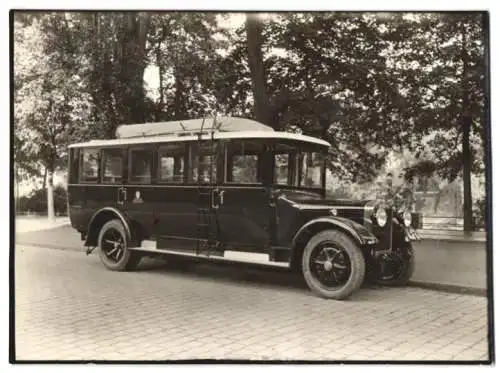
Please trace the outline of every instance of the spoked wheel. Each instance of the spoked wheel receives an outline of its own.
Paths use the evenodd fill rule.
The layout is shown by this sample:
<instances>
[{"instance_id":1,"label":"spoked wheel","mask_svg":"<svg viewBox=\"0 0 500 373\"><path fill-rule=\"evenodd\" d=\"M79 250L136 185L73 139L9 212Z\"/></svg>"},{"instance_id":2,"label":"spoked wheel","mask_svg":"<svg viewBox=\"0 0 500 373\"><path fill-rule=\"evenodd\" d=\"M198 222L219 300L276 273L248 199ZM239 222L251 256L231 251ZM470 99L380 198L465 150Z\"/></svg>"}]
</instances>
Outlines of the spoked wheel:
<instances>
[{"instance_id":1,"label":"spoked wheel","mask_svg":"<svg viewBox=\"0 0 500 373\"><path fill-rule=\"evenodd\" d=\"M302 259L302 268L304 277L308 285L313 292L321 297L335 299L344 299L348 297L358 289L363 281L365 270L365 261L362 253L360 249L348 236L341 232L330 230L321 232L314 236L308 243L304 251Z\"/></svg>"},{"instance_id":2,"label":"spoked wheel","mask_svg":"<svg viewBox=\"0 0 500 373\"><path fill-rule=\"evenodd\" d=\"M139 253L133 252L128 249L128 240L122 223L118 220L111 220L103 226L100 232L98 241L99 243L99 255L102 262L106 268L113 270L127 270L132 269L137 266L141 258Z\"/></svg>"},{"instance_id":3,"label":"spoked wheel","mask_svg":"<svg viewBox=\"0 0 500 373\"><path fill-rule=\"evenodd\" d=\"M339 287L344 286L347 282L351 273L351 264L347 253L341 248L332 243L327 242L319 245L314 249L310 259L310 265L313 274L322 285L329 287Z\"/></svg>"},{"instance_id":4,"label":"spoked wheel","mask_svg":"<svg viewBox=\"0 0 500 373\"><path fill-rule=\"evenodd\" d=\"M411 247L400 249L392 253L386 255L380 258L380 271L377 283L388 286L403 286L407 285L415 270L415 259L413 251Z\"/></svg>"}]
</instances>

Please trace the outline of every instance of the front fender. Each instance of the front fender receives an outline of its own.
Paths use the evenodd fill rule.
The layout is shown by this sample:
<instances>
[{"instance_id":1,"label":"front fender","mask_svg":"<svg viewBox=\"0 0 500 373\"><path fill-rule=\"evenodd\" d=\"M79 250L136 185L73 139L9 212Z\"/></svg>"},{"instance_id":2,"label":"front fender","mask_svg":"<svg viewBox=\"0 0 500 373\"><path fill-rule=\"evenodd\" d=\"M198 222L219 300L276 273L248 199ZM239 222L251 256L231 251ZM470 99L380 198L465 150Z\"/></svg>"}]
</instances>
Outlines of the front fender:
<instances>
[{"instance_id":1,"label":"front fender","mask_svg":"<svg viewBox=\"0 0 500 373\"><path fill-rule=\"evenodd\" d=\"M344 232L354 239L357 244L361 246L375 244L379 241L366 227L351 220L346 218L334 216L323 216L309 221L300 228L294 236L293 241L293 247L294 247L302 235L313 228L318 225L329 225L334 229L340 230Z\"/></svg>"}]
</instances>

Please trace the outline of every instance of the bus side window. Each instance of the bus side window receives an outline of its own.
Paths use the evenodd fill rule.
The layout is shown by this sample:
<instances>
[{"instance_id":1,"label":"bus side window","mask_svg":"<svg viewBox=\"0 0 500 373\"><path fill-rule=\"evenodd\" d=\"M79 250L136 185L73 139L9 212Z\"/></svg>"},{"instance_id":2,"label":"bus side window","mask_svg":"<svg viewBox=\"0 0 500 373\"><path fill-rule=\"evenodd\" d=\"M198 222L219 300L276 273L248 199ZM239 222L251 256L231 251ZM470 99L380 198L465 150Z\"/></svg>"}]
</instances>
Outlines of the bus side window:
<instances>
[{"instance_id":1,"label":"bus side window","mask_svg":"<svg viewBox=\"0 0 500 373\"><path fill-rule=\"evenodd\" d=\"M158 182L177 183L182 183L184 178L185 161L186 153L186 148L185 144L170 144L159 148L158 155Z\"/></svg>"},{"instance_id":2,"label":"bus side window","mask_svg":"<svg viewBox=\"0 0 500 373\"><path fill-rule=\"evenodd\" d=\"M130 152L130 156L129 179L131 182L142 183L146 184L151 183L152 167L152 156L153 152L151 150L141 149L132 149Z\"/></svg>"},{"instance_id":3,"label":"bus side window","mask_svg":"<svg viewBox=\"0 0 500 373\"><path fill-rule=\"evenodd\" d=\"M99 161L99 149L84 149L81 151L80 176L80 180L83 182L89 182L94 183L98 181Z\"/></svg>"},{"instance_id":4,"label":"bus side window","mask_svg":"<svg viewBox=\"0 0 500 373\"><path fill-rule=\"evenodd\" d=\"M103 164L102 183L114 184L122 182L123 164L123 149L103 149Z\"/></svg>"},{"instance_id":5,"label":"bus side window","mask_svg":"<svg viewBox=\"0 0 500 373\"><path fill-rule=\"evenodd\" d=\"M257 142L246 141L239 142L233 142L227 145L226 162L226 183L253 184L262 182L259 172L259 156L262 152L262 145Z\"/></svg>"},{"instance_id":6,"label":"bus side window","mask_svg":"<svg viewBox=\"0 0 500 373\"><path fill-rule=\"evenodd\" d=\"M208 141L200 147L198 143L194 143L190 144L190 156L188 170L189 174L188 181L197 183L198 182L205 183L217 181L217 173L218 165L216 159L216 155L218 151L218 144L216 144L212 147ZM210 168L212 171L212 175L210 175Z\"/></svg>"}]
</instances>

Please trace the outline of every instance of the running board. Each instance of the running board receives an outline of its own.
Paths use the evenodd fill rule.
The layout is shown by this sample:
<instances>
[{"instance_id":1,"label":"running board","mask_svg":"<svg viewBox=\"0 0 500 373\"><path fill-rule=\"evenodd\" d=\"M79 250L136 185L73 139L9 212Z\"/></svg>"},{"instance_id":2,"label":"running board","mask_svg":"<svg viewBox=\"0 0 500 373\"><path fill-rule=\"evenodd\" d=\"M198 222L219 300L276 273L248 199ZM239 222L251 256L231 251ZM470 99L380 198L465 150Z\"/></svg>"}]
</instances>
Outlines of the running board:
<instances>
[{"instance_id":1,"label":"running board","mask_svg":"<svg viewBox=\"0 0 500 373\"><path fill-rule=\"evenodd\" d=\"M185 257L211 259L219 261L236 262L254 264L258 264L283 268L289 268L289 263L279 262L270 262L268 254L260 254L251 252L233 251L224 250L224 253L212 253L212 255L207 255L208 253L204 252L197 255L194 248L190 253L185 251L161 248L162 249L156 248L156 241L143 241L141 247L131 247L130 250L160 254L176 255Z\"/></svg>"}]
</instances>

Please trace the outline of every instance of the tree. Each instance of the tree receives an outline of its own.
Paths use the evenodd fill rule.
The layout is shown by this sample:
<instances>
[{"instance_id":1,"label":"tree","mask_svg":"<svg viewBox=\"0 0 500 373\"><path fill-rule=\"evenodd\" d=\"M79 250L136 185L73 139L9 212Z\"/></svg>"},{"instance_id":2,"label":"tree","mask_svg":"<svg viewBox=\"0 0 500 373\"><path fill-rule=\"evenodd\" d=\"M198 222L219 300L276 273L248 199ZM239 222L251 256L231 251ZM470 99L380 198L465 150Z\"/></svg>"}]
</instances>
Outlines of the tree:
<instances>
[{"instance_id":1,"label":"tree","mask_svg":"<svg viewBox=\"0 0 500 373\"><path fill-rule=\"evenodd\" d=\"M423 94L420 113L416 115L414 132L417 140L414 145L421 162L411 169L410 173L430 174L437 172L451 181L461 175L463 179L464 203L464 230L469 231L473 229L472 212L471 173L476 172L484 172L484 149L486 145L484 121L484 39L483 15L479 13L428 14L424 19L424 33L431 36L426 39L425 57L416 59L428 72L420 78L420 89ZM428 140L427 155L422 157L426 141L421 141L427 136Z\"/></svg>"},{"instance_id":2,"label":"tree","mask_svg":"<svg viewBox=\"0 0 500 373\"><path fill-rule=\"evenodd\" d=\"M14 121L18 147L17 154L18 164L30 173L35 175L42 166L47 172L47 202L49 219L54 219L53 190L53 176L55 171L65 166L67 153L66 148L73 132L71 125L79 124L75 116L81 117L81 79L76 73L75 60L67 57L75 54L75 44L70 32L70 21L62 12L24 19L15 20L15 55L14 88L15 110Z\"/></svg>"},{"instance_id":3,"label":"tree","mask_svg":"<svg viewBox=\"0 0 500 373\"><path fill-rule=\"evenodd\" d=\"M337 173L361 181L373 177L382 164L388 148L392 148L395 144L394 137L400 134L402 125L397 119L397 112L403 110L402 95L394 85L394 80L386 72L386 58L383 53L387 48L380 20L372 15L298 13L278 15L261 29L258 22L251 18L247 19L246 27L248 38L249 63L252 76L255 112L260 111L264 113L259 115L276 129L285 130L297 130L310 135L321 137L330 141L335 151L330 163L332 169ZM265 50L262 69L258 51Z\"/></svg>"},{"instance_id":4,"label":"tree","mask_svg":"<svg viewBox=\"0 0 500 373\"><path fill-rule=\"evenodd\" d=\"M484 73L483 48L484 16L478 13L429 14L341 13L277 13L265 21L257 15L249 14L241 27L234 31L222 29L219 21L224 16L211 13L97 13L54 13L18 14L15 26L15 160L18 173L38 175L58 168L65 155L64 144L74 139L113 138L118 124L200 117L210 112L254 118L278 130L295 131L323 138L332 143L333 153L328 166L336 176L359 183L374 181L389 153L410 150L418 163L408 168L407 176L439 174L451 181L463 174L465 195L464 199L466 227L471 227L470 173L484 173L484 157L487 140L484 129ZM158 67L159 90L156 98L146 96L143 77L147 65Z\"/></svg>"},{"instance_id":5,"label":"tree","mask_svg":"<svg viewBox=\"0 0 500 373\"><path fill-rule=\"evenodd\" d=\"M148 62L146 46L148 33L150 32L150 15L145 13L130 12L122 13L115 12L111 13L93 12L95 13L70 13L74 22L73 35L80 40L80 58L78 69L81 74L86 92L91 96L93 132L96 136L106 138L113 138L117 125L138 123L150 120L148 100L146 99L143 80L144 72Z\"/></svg>"},{"instance_id":6,"label":"tree","mask_svg":"<svg viewBox=\"0 0 500 373\"><path fill-rule=\"evenodd\" d=\"M217 69L220 58L217 50L225 46L225 33L217 25L216 15L209 13L169 13L152 16L152 28L148 42L148 54L150 59L158 67L159 77L159 95L155 111L156 120L166 120L185 119L202 116L217 108L215 97L216 92L214 88L216 75L213 71Z\"/></svg>"},{"instance_id":7,"label":"tree","mask_svg":"<svg viewBox=\"0 0 500 373\"><path fill-rule=\"evenodd\" d=\"M254 115L256 120L267 125L276 126L271 121L269 102L266 83L266 78L262 48L263 44L262 39L262 26L261 22L256 14L247 14L245 25L247 45L248 65L249 64L252 83L252 88L254 103Z\"/></svg>"}]
</instances>

